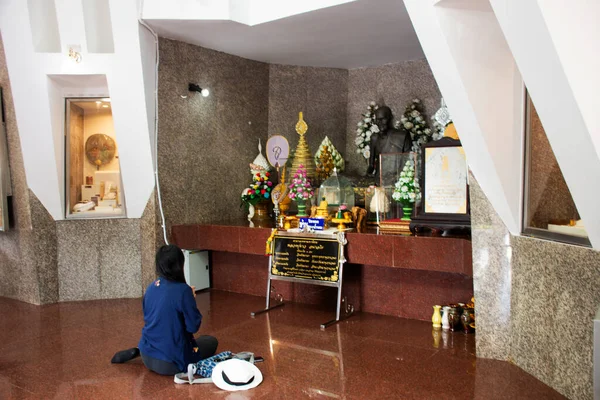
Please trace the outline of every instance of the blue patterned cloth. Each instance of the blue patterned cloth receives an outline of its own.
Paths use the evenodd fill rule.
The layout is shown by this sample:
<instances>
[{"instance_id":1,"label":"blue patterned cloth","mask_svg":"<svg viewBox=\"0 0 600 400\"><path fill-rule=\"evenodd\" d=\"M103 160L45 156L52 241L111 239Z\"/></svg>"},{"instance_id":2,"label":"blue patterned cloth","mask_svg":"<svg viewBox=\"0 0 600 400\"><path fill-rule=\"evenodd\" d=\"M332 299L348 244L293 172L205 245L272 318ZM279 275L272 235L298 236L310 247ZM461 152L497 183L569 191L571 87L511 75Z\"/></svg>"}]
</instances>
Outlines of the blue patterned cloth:
<instances>
[{"instance_id":1,"label":"blue patterned cloth","mask_svg":"<svg viewBox=\"0 0 600 400\"><path fill-rule=\"evenodd\" d=\"M197 369L196 374L200 375L204 377L211 377L213 368L220 362L227 360L232 358L232 351L224 351L213 356L200 361L196 363Z\"/></svg>"}]
</instances>

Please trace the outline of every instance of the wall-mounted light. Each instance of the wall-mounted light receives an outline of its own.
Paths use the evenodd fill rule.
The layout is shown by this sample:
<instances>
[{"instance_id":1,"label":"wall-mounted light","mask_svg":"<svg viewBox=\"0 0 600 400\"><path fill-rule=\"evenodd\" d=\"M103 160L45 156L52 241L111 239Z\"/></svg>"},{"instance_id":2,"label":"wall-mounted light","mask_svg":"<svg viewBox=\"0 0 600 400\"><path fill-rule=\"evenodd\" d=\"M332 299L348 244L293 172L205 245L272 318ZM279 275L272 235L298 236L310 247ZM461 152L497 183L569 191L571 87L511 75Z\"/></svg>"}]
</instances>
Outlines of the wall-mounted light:
<instances>
[{"instance_id":1,"label":"wall-mounted light","mask_svg":"<svg viewBox=\"0 0 600 400\"><path fill-rule=\"evenodd\" d=\"M76 63L80 63L82 60L82 56L80 52L80 46L78 46L72 45L74 46L69 46L68 57L75 61Z\"/></svg>"},{"instance_id":2,"label":"wall-mounted light","mask_svg":"<svg viewBox=\"0 0 600 400\"><path fill-rule=\"evenodd\" d=\"M208 89L204 88L205 89L202 88L198 85L193 83L189 83L188 90L191 91L199 92L204 97L208 97L210 93Z\"/></svg>"}]
</instances>

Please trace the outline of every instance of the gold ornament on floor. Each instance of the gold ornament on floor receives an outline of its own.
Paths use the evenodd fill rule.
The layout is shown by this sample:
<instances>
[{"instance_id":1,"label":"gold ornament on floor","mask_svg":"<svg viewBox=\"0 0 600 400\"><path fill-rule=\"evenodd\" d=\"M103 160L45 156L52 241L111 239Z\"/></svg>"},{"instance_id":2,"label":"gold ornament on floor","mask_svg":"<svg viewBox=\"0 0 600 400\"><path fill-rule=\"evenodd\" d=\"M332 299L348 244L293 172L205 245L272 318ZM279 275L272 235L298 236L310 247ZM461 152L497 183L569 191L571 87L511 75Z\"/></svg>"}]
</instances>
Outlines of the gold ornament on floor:
<instances>
[{"instance_id":1,"label":"gold ornament on floor","mask_svg":"<svg viewBox=\"0 0 600 400\"><path fill-rule=\"evenodd\" d=\"M303 113L299 111L299 120L295 128L300 137L294 155L291 172L291 176L294 176L301 165L306 169L307 177L311 182L315 182L315 166L314 161L305 137L308 127L306 123L303 119Z\"/></svg>"},{"instance_id":2,"label":"gold ornament on floor","mask_svg":"<svg viewBox=\"0 0 600 400\"><path fill-rule=\"evenodd\" d=\"M441 306L439 305L434 305L433 308L434 308L434 312L432 318L432 322L434 330L435 329L440 329L442 320L441 313L440 314Z\"/></svg>"}]
</instances>

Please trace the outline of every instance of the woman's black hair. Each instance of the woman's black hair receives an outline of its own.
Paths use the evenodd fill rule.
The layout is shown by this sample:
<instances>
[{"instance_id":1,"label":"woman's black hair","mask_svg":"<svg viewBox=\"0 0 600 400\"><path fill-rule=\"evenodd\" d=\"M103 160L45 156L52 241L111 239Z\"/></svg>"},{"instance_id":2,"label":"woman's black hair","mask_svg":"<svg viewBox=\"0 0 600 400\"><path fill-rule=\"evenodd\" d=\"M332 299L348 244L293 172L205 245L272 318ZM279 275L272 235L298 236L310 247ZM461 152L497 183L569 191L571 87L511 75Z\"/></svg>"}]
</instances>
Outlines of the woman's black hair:
<instances>
[{"instance_id":1,"label":"woman's black hair","mask_svg":"<svg viewBox=\"0 0 600 400\"><path fill-rule=\"evenodd\" d=\"M175 282L186 283L184 273L184 255L181 249L174 245L164 245L157 251L155 260L156 264L156 275Z\"/></svg>"}]
</instances>

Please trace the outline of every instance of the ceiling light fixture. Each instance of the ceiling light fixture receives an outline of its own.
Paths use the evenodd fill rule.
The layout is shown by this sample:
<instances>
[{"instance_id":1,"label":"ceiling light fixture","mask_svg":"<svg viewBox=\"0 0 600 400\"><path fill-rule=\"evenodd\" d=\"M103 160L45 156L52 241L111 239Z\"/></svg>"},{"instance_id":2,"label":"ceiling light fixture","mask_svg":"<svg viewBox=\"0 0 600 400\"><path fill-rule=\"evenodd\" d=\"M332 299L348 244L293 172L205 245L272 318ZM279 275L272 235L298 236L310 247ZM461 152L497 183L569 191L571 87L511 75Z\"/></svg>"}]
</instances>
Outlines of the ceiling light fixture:
<instances>
[{"instance_id":1,"label":"ceiling light fixture","mask_svg":"<svg viewBox=\"0 0 600 400\"><path fill-rule=\"evenodd\" d=\"M104 102L111 102L111 99L109 98L102 98L101 100Z\"/></svg>"},{"instance_id":2,"label":"ceiling light fixture","mask_svg":"<svg viewBox=\"0 0 600 400\"><path fill-rule=\"evenodd\" d=\"M190 91L199 92L204 97L208 97L210 93L208 89L204 88L206 89L201 88L199 85L193 83L189 83L188 90Z\"/></svg>"},{"instance_id":3,"label":"ceiling light fixture","mask_svg":"<svg viewBox=\"0 0 600 400\"><path fill-rule=\"evenodd\" d=\"M107 104L102 105L103 108L109 108L109 105Z\"/></svg>"}]
</instances>

